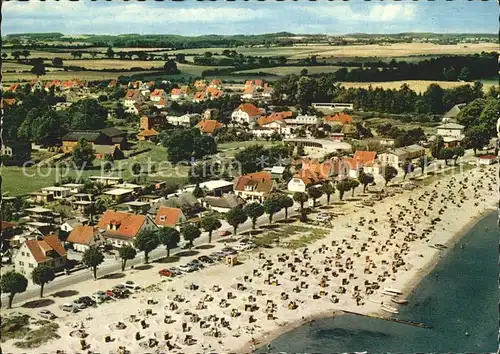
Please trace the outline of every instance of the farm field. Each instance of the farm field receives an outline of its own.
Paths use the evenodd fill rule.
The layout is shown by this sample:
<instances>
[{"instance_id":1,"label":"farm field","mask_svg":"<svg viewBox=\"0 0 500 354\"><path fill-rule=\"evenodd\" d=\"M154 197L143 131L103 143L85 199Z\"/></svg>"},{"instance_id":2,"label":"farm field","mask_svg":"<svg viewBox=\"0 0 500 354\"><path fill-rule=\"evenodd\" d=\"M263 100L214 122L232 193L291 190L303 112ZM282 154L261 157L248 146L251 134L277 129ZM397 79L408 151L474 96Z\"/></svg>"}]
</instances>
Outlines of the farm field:
<instances>
[{"instance_id":1,"label":"farm field","mask_svg":"<svg viewBox=\"0 0 500 354\"><path fill-rule=\"evenodd\" d=\"M130 60L108 59L99 59L95 60L65 60L63 66L74 66L83 67L89 69L103 70L104 69L122 69L127 70L135 67L147 69L156 68L162 68L165 62L160 60L151 61L139 60Z\"/></svg>"},{"instance_id":2,"label":"farm field","mask_svg":"<svg viewBox=\"0 0 500 354\"><path fill-rule=\"evenodd\" d=\"M110 72L88 71L56 71L52 72L48 72L40 78L45 81L52 80L69 80L75 78L91 81L116 79L120 76L128 76L132 74L136 74L153 73L150 71L143 71L131 72L127 71L119 72ZM28 72L26 73L2 73L2 83L11 83L27 81L36 79L36 76Z\"/></svg>"},{"instance_id":3,"label":"farm field","mask_svg":"<svg viewBox=\"0 0 500 354\"><path fill-rule=\"evenodd\" d=\"M235 74L241 74L261 72L278 75L278 76L282 76L294 74L299 74L303 69L307 69L309 75L310 74L327 73L331 73L336 71L343 67L339 66L281 66L283 67L264 68L244 70L235 72Z\"/></svg>"},{"instance_id":4,"label":"farm field","mask_svg":"<svg viewBox=\"0 0 500 354\"><path fill-rule=\"evenodd\" d=\"M336 57L340 58L349 57L401 57L421 55L473 54L483 51L489 52L498 51L498 45L494 43L462 44L452 45L443 45L428 43L396 43L389 45L359 45L341 46L319 45L314 44L290 47L272 47L268 48L264 47L243 47L231 48L244 55L259 56L284 56L290 59L296 59L305 58L312 55L316 55L320 58ZM190 54L201 54L207 51L214 53L220 53L227 48L197 48L193 49L166 51L164 53L173 54L179 53Z\"/></svg>"},{"instance_id":5,"label":"farm field","mask_svg":"<svg viewBox=\"0 0 500 354\"><path fill-rule=\"evenodd\" d=\"M473 82L463 82L441 81L408 80L403 81L376 82L341 82L342 86L349 88L353 87L364 88L368 88L369 86L376 87L380 87L386 89L399 89L404 83L408 84L410 88L418 93L424 92L430 84L435 83L445 89L461 86L468 84L473 85ZM484 83L483 89L485 92L488 91L490 87L496 85L493 83Z\"/></svg>"}]
</instances>

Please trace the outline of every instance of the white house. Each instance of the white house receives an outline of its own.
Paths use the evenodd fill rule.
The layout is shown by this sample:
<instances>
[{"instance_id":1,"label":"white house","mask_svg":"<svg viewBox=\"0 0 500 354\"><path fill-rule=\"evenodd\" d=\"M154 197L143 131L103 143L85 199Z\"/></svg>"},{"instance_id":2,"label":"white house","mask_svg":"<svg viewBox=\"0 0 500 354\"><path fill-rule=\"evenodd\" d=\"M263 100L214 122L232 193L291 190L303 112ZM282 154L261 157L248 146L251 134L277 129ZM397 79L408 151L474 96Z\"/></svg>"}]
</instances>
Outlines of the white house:
<instances>
[{"instance_id":1,"label":"white house","mask_svg":"<svg viewBox=\"0 0 500 354\"><path fill-rule=\"evenodd\" d=\"M412 160L421 157L425 155L425 148L421 146L415 144L392 150L378 155L378 159L382 165L390 165L396 168L402 165L405 160Z\"/></svg>"},{"instance_id":2,"label":"white house","mask_svg":"<svg viewBox=\"0 0 500 354\"><path fill-rule=\"evenodd\" d=\"M132 108L135 104L141 105L144 101L144 97L140 91L138 90L128 89L124 98L124 107L128 108Z\"/></svg>"},{"instance_id":3,"label":"white house","mask_svg":"<svg viewBox=\"0 0 500 354\"><path fill-rule=\"evenodd\" d=\"M71 189L66 187L52 186L50 187L45 187L41 189L42 193L48 194L52 194L54 197L54 199L63 199L68 198L71 194Z\"/></svg>"},{"instance_id":4,"label":"white house","mask_svg":"<svg viewBox=\"0 0 500 354\"><path fill-rule=\"evenodd\" d=\"M56 271L64 269L67 257L67 253L63 246L55 234L45 236L43 239L33 239L25 241L14 256L13 260L15 271L25 275L28 279L31 278L31 272L40 264L46 264L51 267Z\"/></svg>"},{"instance_id":5,"label":"white house","mask_svg":"<svg viewBox=\"0 0 500 354\"><path fill-rule=\"evenodd\" d=\"M445 137L450 137L459 138L463 136L463 132L465 127L462 125L454 123L447 123L437 127L437 135L439 135Z\"/></svg>"},{"instance_id":6,"label":"white house","mask_svg":"<svg viewBox=\"0 0 500 354\"><path fill-rule=\"evenodd\" d=\"M236 122L241 124L246 123L251 125L256 122L261 115L261 111L254 105L249 103L244 103L239 106L231 115L232 120Z\"/></svg>"},{"instance_id":7,"label":"white house","mask_svg":"<svg viewBox=\"0 0 500 354\"><path fill-rule=\"evenodd\" d=\"M319 124L319 118L315 116L311 115L299 115L295 118L286 118L285 121L287 125L294 126L295 126L315 125Z\"/></svg>"},{"instance_id":8,"label":"white house","mask_svg":"<svg viewBox=\"0 0 500 354\"><path fill-rule=\"evenodd\" d=\"M90 226L86 225L78 225L71 231L66 241L67 244L71 244L74 250L80 252L84 252L90 248L97 248L104 245L106 242L104 237L97 227Z\"/></svg>"},{"instance_id":9,"label":"white house","mask_svg":"<svg viewBox=\"0 0 500 354\"><path fill-rule=\"evenodd\" d=\"M166 116L166 119L168 123L176 126L180 126L189 127L193 125L196 121L200 119L201 116L198 114L184 114L186 115L178 116Z\"/></svg>"}]
</instances>

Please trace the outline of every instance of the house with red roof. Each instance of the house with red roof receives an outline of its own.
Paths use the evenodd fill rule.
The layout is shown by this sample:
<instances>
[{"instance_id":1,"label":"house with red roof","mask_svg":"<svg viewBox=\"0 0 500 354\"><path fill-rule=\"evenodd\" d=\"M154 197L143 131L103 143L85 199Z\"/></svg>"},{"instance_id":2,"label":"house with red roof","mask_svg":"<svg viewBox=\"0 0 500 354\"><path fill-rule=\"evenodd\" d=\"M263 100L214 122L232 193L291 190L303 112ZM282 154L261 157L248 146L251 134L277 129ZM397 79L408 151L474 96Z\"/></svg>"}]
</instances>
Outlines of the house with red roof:
<instances>
[{"instance_id":1,"label":"house with red roof","mask_svg":"<svg viewBox=\"0 0 500 354\"><path fill-rule=\"evenodd\" d=\"M352 124L353 122L353 118L349 115L345 113L342 112L332 116L327 116L323 117L324 124L337 125Z\"/></svg>"},{"instance_id":2,"label":"house with red roof","mask_svg":"<svg viewBox=\"0 0 500 354\"><path fill-rule=\"evenodd\" d=\"M209 87L214 88L220 89L222 86L222 81L219 79L214 79L210 82Z\"/></svg>"},{"instance_id":3,"label":"house with red roof","mask_svg":"<svg viewBox=\"0 0 500 354\"><path fill-rule=\"evenodd\" d=\"M225 125L215 120L208 120L204 119L195 126L200 129L201 133L207 135L211 135L218 129L222 128Z\"/></svg>"},{"instance_id":4,"label":"house with red roof","mask_svg":"<svg viewBox=\"0 0 500 354\"><path fill-rule=\"evenodd\" d=\"M186 97L187 93L182 90L179 88L175 88L171 90L170 95L172 100L178 100Z\"/></svg>"},{"instance_id":5,"label":"house with red roof","mask_svg":"<svg viewBox=\"0 0 500 354\"><path fill-rule=\"evenodd\" d=\"M343 158L342 160L344 175L348 171L349 177L355 178L359 177L359 173L363 170L366 172L375 173L379 171L377 171L376 155L377 153L373 151L363 151L357 150L352 158Z\"/></svg>"},{"instance_id":6,"label":"house with red roof","mask_svg":"<svg viewBox=\"0 0 500 354\"><path fill-rule=\"evenodd\" d=\"M162 89L156 89L151 93L150 98L150 100L153 102L158 102L162 100L162 99L166 101L167 97L167 96L164 90Z\"/></svg>"},{"instance_id":7,"label":"house with red roof","mask_svg":"<svg viewBox=\"0 0 500 354\"><path fill-rule=\"evenodd\" d=\"M33 239L25 241L20 247L17 253L14 255L13 260L15 271L24 275L29 279L34 268L41 264L46 264L51 267L56 271L62 270L65 268L67 257L67 252L58 238L55 234L50 234L38 239Z\"/></svg>"},{"instance_id":8,"label":"house with red roof","mask_svg":"<svg viewBox=\"0 0 500 354\"><path fill-rule=\"evenodd\" d=\"M235 183L234 187L234 191L237 196L239 196L246 201L257 201L262 202L266 196L272 192L275 186L271 173L264 171L243 175L238 177Z\"/></svg>"},{"instance_id":9,"label":"house with red roof","mask_svg":"<svg viewBox=\"0 0 500 354\"><path fill-rule=\"evenodd\" d=\"M184 214L180 208L175 208L171 207L161 206L158 210L155 216L155 223L160 227L171 227L179 229L181 224L187 220L186 216Z\"/></svg>"},{"instance_id":10,"label":"house with red roof","mask_svg":"<svg viewBox=\"0 0 500 354\"><path fill-rule=\"evenodd\" d=\"M100 231L98 227L86 225L78 225L73 228L66 240L66 244L69 244L75 251L80 252L84 252L90 248L97 248L104 245L106 243L105 239Z\"/></svg>"},{"instance_id":11,"label":"house with red roof","mask_svg":"<svg viewBox=\"0 0 500 354\"><path fill-rule=\"evenodd\" d=\"M124 99L124 103L125 111L131 113L136 113L137 115L140 109L140 105L142 105L145 99L145 98L139 90L132 89L128 89L126 93Z\"/></svg>"},{"instance_id":12,"label":"house with red roof","mask_svg":"<svg viewBox=\"0 0 500 354\"><path fill-rule=\"evenodd\" d=\"M246 123L249 125L251 125L256 122L258 118L260 118L262 114L261 110L254 105L250 103L245 103L238 106L236 110L234 110L231 116L232 120L236 122L241 124Z\"/></svg>"},{"instance_id":13,"label":"house with red roof","mask_svg":"<svg viewBox=\"0 0 500 354\"><path fill-rule=\"evenodd\" d=\"M158 227L149 215L138 215L126 212L122 212L107 210L100 219L97 227L107 241L110 242L113 246L118 248L124 245L133 245L134 238L143 230L157 230Z\"/></svg>"}]
</instances>

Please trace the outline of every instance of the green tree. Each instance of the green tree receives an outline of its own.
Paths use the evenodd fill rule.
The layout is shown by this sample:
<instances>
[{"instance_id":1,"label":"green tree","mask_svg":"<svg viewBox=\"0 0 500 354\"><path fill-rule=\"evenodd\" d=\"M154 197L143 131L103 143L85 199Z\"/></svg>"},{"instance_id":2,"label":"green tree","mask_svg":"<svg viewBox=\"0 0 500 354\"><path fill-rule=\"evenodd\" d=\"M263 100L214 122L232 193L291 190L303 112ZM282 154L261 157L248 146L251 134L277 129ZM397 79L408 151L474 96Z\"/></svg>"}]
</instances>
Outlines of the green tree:
<instances>
[{"instance_id":1,"label":"green tree","mask_svg":"<svg viewBox=\"0 0 500 354\"><path fill-rule=\"evenodd\" d=\"M159 229L158 234L159 242L165 246L166 246L167 252L167 257L170 257L170 250L173 249L177 246L180 241L180 233L177 229L170 227L163 227Z\"/></svg>"},{"instance_id":2,"label":"green tree","mask_svg":"<svg viewBox=\"0 0 500 354\"><path fill-rule=\"evenodd\" d=\"M355 189L356 188L360 185L359 181L356 179L349 179L349 184L351 188L350 188L352 192L352 197L354 197L354 193Z\"/></svg>"},{"instance_id":3,"label":"green tree","mask_svg":"<svg viewBox=\"0 0 500 354\"><path fill-rule=\"evenodd\" d=\"M414 169L415 169L413 164L411 160L408 159L404 161L402 166L404 174L403 179L404 181L408 173L413 173Z\"/></svg>"},{"instance_id":4,"label":"green tree","mask_svg":"<svg viewBox=\"0 0 500 354\"><path fill-rule=\"evenodd\" d=\"M104 262L104 257L103 253L99 250L95 248L88 248L84 253L82 257L82 261L87 267L92 268L93 272L94 280L97 280L97 267Z\"/></svg>"},{"instance_id":5,"label":"green tree","mask_svg":"<svg viewBox=\"0 0 500 354\"><path fill-rule=\"evenodd\" d=\"M14 296L18 293L22 293L25 292L28 284L28 280L21 274L13 271L9 271L1 275L0 282L0 288L2 293L9 293L8 302L8 309L12 308L12 304Z\"/></svg>"},{"instance_id":6,"label":"green tree","mask_svg":"<svg viewBox=\"0 0 500 354\"><path fill-rule=\"evenodd\" d=\"M264 214L265 211L263 205L257 202L253 202L255 203L249 203L245 206L244 210L248 217L251 219L252 223L252 229L255 229L256 225L257 219Z\"/></svg>"},{"instance_id":7,"label":"green tree","mask_svg":"<svg viewBox=\"0 0 500 354\"><path fill-rule=\"evenodd\" d=\"M486 105L487 100L479 98L473 101L464 107L460 112L457 117L458 123L465 126L465 130L473 126L479 125L481 122L480 117Z\"/></svg>"},{"instance_id":8,"label":"green tree","mask_svg":"<svg viewBox=\"0 0 500 354\"><path fill-rule=\"evenodd\" d=\"M339 192L339 199L342 201L345 192L351 189L351 186L349 182L349 179L344 179L337 183L336 187Z\"/></svg>"},{"instance_id":9,"label":"green tree","mask_svg":"<svg viewBox=\"0 0 500 354\"><path fill-rule=\"evenodd\" d=\"M62 67L63 65L63 59L60 57L56 57L52 59L52 64L57 67Z\"/></svg>"},{"instance_id":10,"label":"green tree","mask_svg":"<svg viewBox=\"0 0 500 354\"><path fill-rule=\"evenodd\" d=\"M497 119L499 118L500 106L500 100L496 97L487 99L483 109L479 117L479 122L488 128L490 137L494 137L497 135L496 128Z\"/></svg>"},{"instance_id":11,"label":"green tree","mask_svg":"<svg viewBox=\"0 0 500 354\"><path fill-rule=\"evenodd\" d=\"M304 202L305 204L308 200L308 194L303 192L295 192L293 196L294 201L298 202L300 204L300 208L301 212L303 211L304 207Z\"/></svg>"},{"instance_id":12,"label":"green tree","mask_svg":"<svg viewBox=\"0 0 500 354\"><path fill-rule=\"evenodd\" d=\"M420 157L417 164L421 169L421 173L423 176L423 174L428 162L429 161L427 156L422 156L424 157Z\"/></svg>"},{"instance_id":13,"label":"green tree","mask_svg":"<svg viewBox=\"0 0 500 354\"><path fill-rule=\"evenodd\" d=\"M454 155L454 153L453 149L448 148L444 148L440 150L439 159L441 159L445 160L445 164L448 165L448 160L452 159Z\"/></svg>"},{"instance_id":14,"label":"green tree","mask_svg":"<svg viewBox=\"0 0 500 354\"><path fill-rule=\"evenodd\" d=\"M77 144L74 149L72 155L72 160L76 167L81 168L86 168L92 166L92 163L95 158L94 149L93 151L92 145L89 144L86 139L82 137Z\"/></svg>"},{"instance_id":15,"label":"green tree","mask_svg":"<svg viewBox=\"0 0 500 354\"><path fill-rule=\"evenodd\" d=\"M361 171L358 177L358 181L363 185L363 193L366 193L366 189L368 185L374 183L374 179L373 175L365 173L364 171Z\"/></svg>"},{"instance_id":16,"label":"green tree","mask_svg":"<svg viewBox=\"0 0 500 354\"><path fill-rule=\"evenodd\" d=\"M212 235L213 231L219 229L222 225L218 218L214 215L210 214L205 216L201 219L200 225L203 230L209 234L209 243L213 242L212 241Z\"/></svg>"},{"instance_id":17,"label":"green tree","mask_svg":"<svg viewBox=\"0 0 500 354\"><path fill-rule=\"evenodd\" d=\"M232 208L226 215L226 221L232 226L234 231L234 235L236 235L238 226L243 223L248 219L248 217L244 210L240 207L239 206Z\"/></svg>"},{"instance_id":18,"label":"green tree","mask_svg":"<svg viewBox=\"0 0 500 354\"><path fill-rule=\"evenodd\" d=\"M385 181L385 186L387 186L388 182L389 182L397 176L398 172L396 168L390 165L387 165L383 167L383 177Z\"/></svg>"},{"instance_id":19,"label":"green tree","mask_svg":"<svg viewBox=\"0 0 500 354\"><path fill-rule=\"evenodd\" d=\"M205 194L203 190L199 185L198 183L193 191L193 195L197 198L202 198L206 195Z\"/></svg>"},{"instance_id":20,"label":"green tree","mask_svg":"<svg viewBox=\"0 0 500 354\"><path fill-rule=\"evenodd\" d=\"M308 196L313 199L313 207L317 206L316 205L316 200L322 196L323 194L323 192L321 188L312 186L307 189Z\"/></svg>"},{"instance_id":21,"label":"green tree","mask_svg":"<svg viewBox=\"0 0 500 354\"><path fill-rule=\"evenodd\" d=\"M456 165L459 157L463 157L465 154L465 150L462 146L458 146L454 148L453 147L453 152L454 164Z\"/></svg>"},{"instance_id":22,"label":"green tree","mask_svg":"<svg viewBox=\"0 0 500 354\"><path fill-rule=\"evenodd\" d=\"M119 256L121 260L121 271L123 272L125 269L127 260L131 260L135 258L137 254L137 252L135 248L129 245L123 245L119 250Z\"/></svg>"},{"instance_id":23,"label":"green tree","mask_svg":"<svg viewBox=\"0 0 500 354\"><path fill-rule=\"evenodd\" d=\"M107 51L106 52L106 56L111 59L112 58L113 58L115 53L114 52L112 48L113 47L108 47Z\"/></svg>"},{"instance_id":24,"label":"green tree","mask_svg":"<svg viewBox=\"0 0 500 354\"><path fill-rule=\"evenodd\" d=\"M43 59L38 58L34 60L33 61L33 66L30 71L33 74L37 76L38 79L41 76L46 74L45 66L43 60Z\"/></svg>"},{"instance_id":25,"label":"green tree","mask_svg":"<svg viewBox=\"0 0 500 354\"><path fill-rule=\"evenodd\" d=\"M32 276L33 283L39 285L40 287L40 297L43 297L43 293L44 285L49 282L54 280L55 276L55 273L52 267L42 263L37 266L37 267L33 269L31 276Z\"/></svg>"},{"instance_id":26,"label":"green tree","mask_svg":"<svg viewBox=\"0 0 500 354\"><path fill-rule=\"evenodd\" d=\"M145 263L148 264L149 262L149 253L155 249L159 246L159 239L155 231L151 230L143 230L134 238L134 247L140 251L144 251L144 255Z\"/></svg>"},{"instance_id":27,"label":"green tree","mask_svg":"<svg viewBox=\"0 0 500 354\"><path fill-rule=\"evenodd\" d=\"M280 202L279 196L273 195L270 196L264 200L263 204L264 210L268 215L269 221L269 223L272 223L273 215L278 212L282 209L282 206Z\"/></svg>"},{"instance_id":28,"label":"green tree","mask_svg":"<svg viewBox=\"0 0 500 354\"><path fill-rule=\"evenodd\" d=\"M281 205L281 207L285 209L285 219L288 219L288 209L293 206L294 202L292 198L285 194L280 194L279 199L279 201Z\"/></svg>"},{"instance_id":29,"label":"green tree","mask_svg":"<svg viewBox=\"0 0 500 354\"><path fill-rule=\"evenodd\" d=\"M132 164L131 169L134 176L136 176L140 175L142 171L142 167L140 163L135 162L135 163Z\"/></svg>"},{"instance_id":30,"label":"green tree","mask_svg":"<svg viewBox=\"0 0 500 354\"><path fill-rule=\"evenodd\" d=\"M466 146L473 149L475 157L477 154L477 149L481 149L489 143L489 135L488 128L481 124L481 125L472 126L472 127L465 131L465 136L464 141Z\"/></svg>"},{"instance_id":31,"label":"green tree","mask_svg":"<svg viewBox=\"0 0 500 354\"><path fill-rule=\"evenodd\" d=\"M114 162L113 158L111 154L106 154L104 157L104 161L103 168L105 172L108 172L112 170L114 166Z\"/></svg>"},{"instance_id":32,"label":"green tree","mask_svg":"<svg viewBox=\"0 0 500 354\"><path fill-rule=\"evenodd\" d=\"M191 224L189 224L185 226L181 230L184 240L189 242L190 249L191 248L193 247L193 241L201 236L201 231L195 226Z\"/></svg>"},{"instance_id":33,"label":"green tree","mask_svg":"<svg viewBox=\"0 0 500 354\"><path fill-rule=\"evenodd\" d=\"M435 139L432 143L430 149L431 149L431 153L434 158L439 158L439 154L441 149L444 148L444 141L442 136L436 134Z\"/></svg>"},{"instance_id":34,"label":"green tree","mask_svg":"<svg viewBox=\"0 0 500 354\"><path fill-rule=\"evenodd\" d=\"M331 183L330 182L326 182L328 183L323 184L322 189L323 193L327 196L327 204L330 204L330 201L331 195L335 193L335 189Z\"/></svg>"}]
</instances>

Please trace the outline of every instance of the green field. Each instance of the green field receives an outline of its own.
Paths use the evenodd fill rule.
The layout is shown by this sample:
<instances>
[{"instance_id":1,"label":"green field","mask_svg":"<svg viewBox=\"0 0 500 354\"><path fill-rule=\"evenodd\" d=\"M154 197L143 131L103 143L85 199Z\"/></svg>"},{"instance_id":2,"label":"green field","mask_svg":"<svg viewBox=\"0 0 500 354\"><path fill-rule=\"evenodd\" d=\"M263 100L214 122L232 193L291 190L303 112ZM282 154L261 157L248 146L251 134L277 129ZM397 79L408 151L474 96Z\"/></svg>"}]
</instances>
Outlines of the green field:
<instances>
[{"instance_id":1,"label":"green field","mask_svg":"<svg viewBox=\"0 0 500 354\"><path fill-rule=\"evenodd\" d=\"M270 68L253 69L238 71L234 73L239 74L249 74L258 72L262 72L282 76L294 74L298 75L303 69L307 69L308 74L329 73L335 72L341 68L343 68L339 66L281 66Z\"/></svg>"},{"instance_id":2,"label":"green field","mask_svg":"<svg viewBox=\"0 0 500 354\"><path fill-rule=\"evenodd\" d=\"M52 72L48 72L40 78L45 81L52 80L70 80L76 78L83 80L93 81L102 80L107 80L116 79L120 76L129 76L133 74L137 74L156 73L149 71L142 71L132 72L128 71L112 72L86 71L56 71ZM2 83L10 83L34 80L37 76L30 73L2 73Z\"/></svg>"},{"instance_id":3,"label":"green field","mask_svg":"<svg viewBox=\"0 0 500 354\"><path fill-rule=\"evenodd\" d=\"M96 159L92 168L87 170L79 171L63 168L36 166L24 169L20 167L3 167L1 171L3 183L2 188L2 192L12 196L25 195L39 190L43 187L50 186L65 177L81 177L85 179L92 175L109 175L101 171L102 162ZM146 169L154 164L155 168L147 178L151 180L161 180L179 183L186 183L188 167L183 165L177 167L167 162L168 154L165 148L152 144L144 143L140 143L134 148L138 151L146 149L151 149L126 160L119 160L115 162L115 170L110 175L117 176L122 176L126 180L130 180L134 178L131 168L134 163L139 163Z\"/></svg>"}]
</instances>

